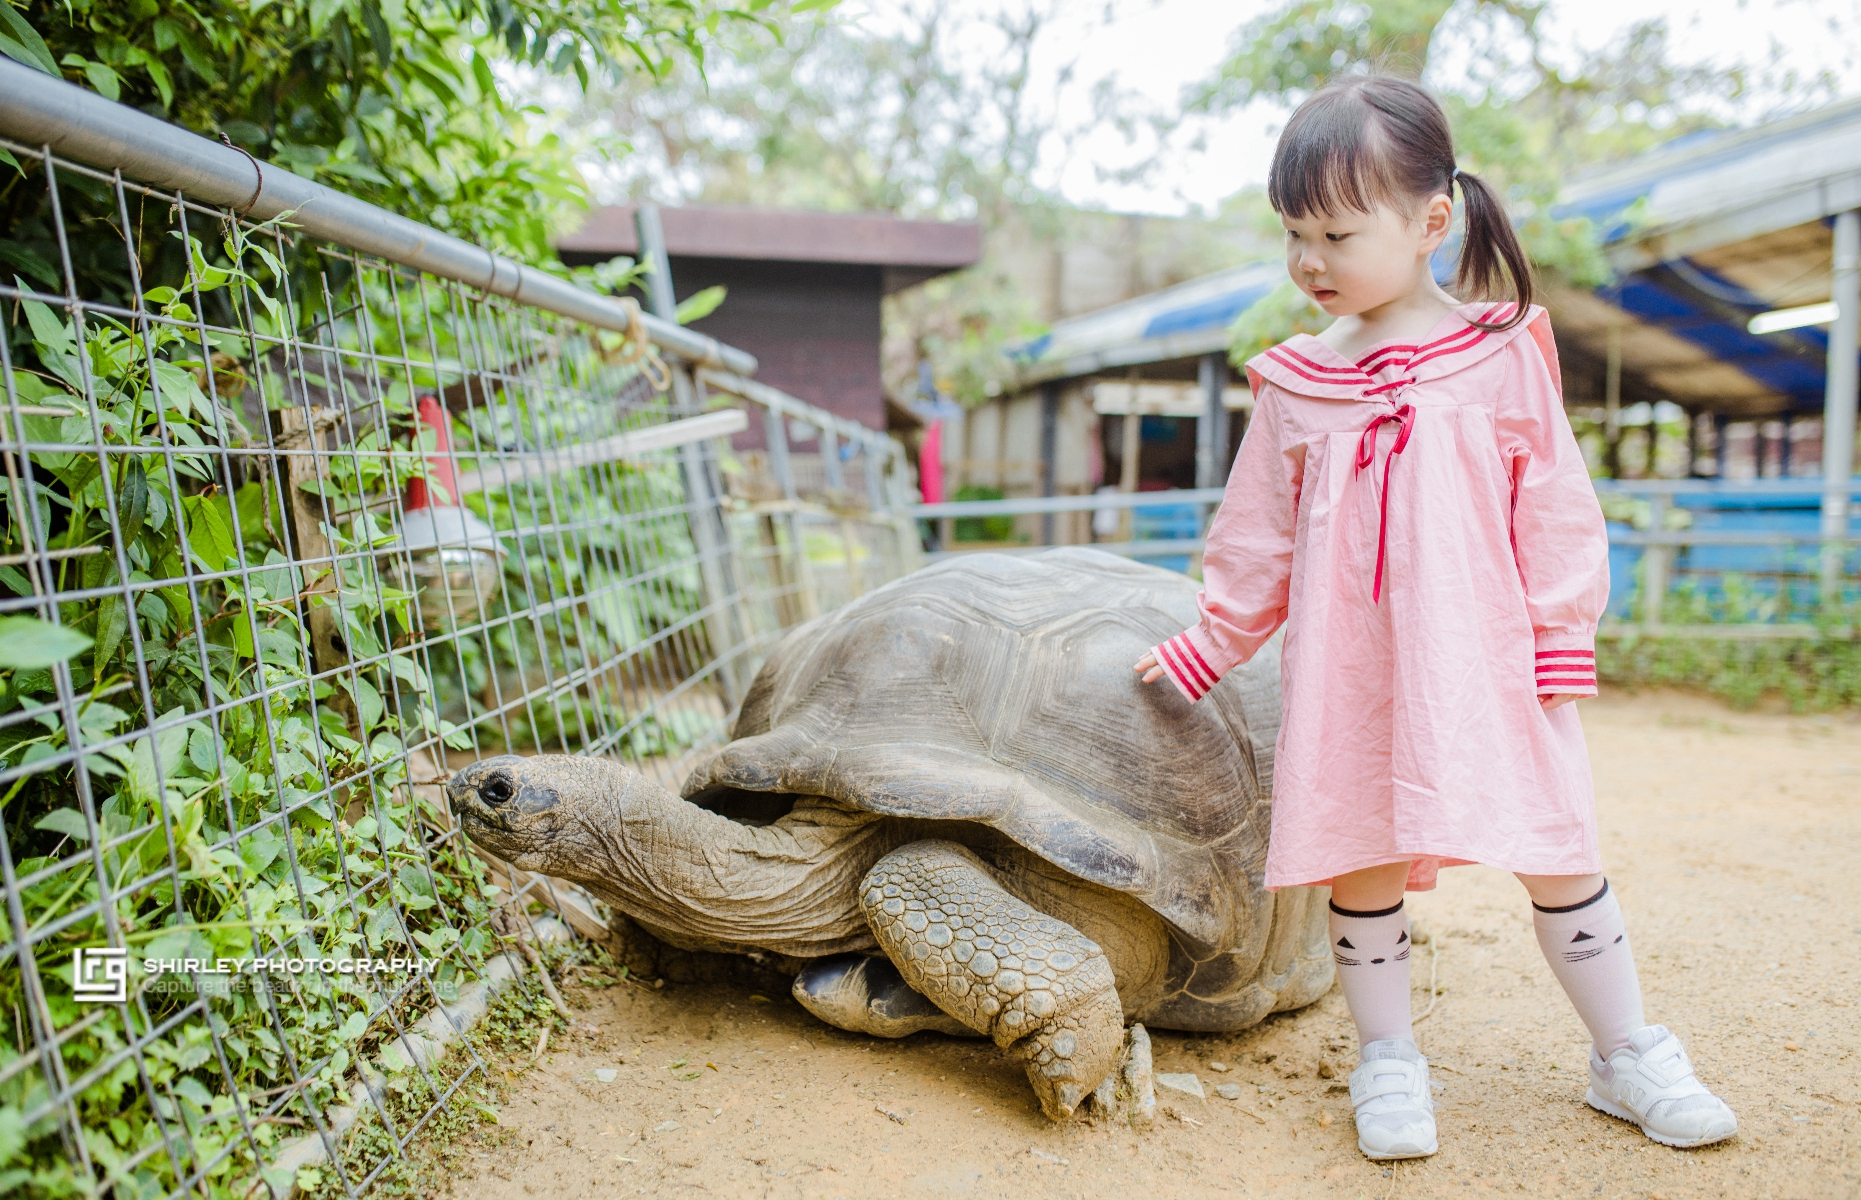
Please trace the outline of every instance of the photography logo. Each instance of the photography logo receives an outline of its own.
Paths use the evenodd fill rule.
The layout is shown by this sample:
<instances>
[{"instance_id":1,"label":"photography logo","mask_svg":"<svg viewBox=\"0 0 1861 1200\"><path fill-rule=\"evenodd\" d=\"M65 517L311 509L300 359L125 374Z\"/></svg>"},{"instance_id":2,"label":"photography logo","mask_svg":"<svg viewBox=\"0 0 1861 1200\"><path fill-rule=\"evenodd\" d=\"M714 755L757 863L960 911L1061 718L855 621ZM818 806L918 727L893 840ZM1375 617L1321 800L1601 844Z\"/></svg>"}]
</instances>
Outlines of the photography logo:
<instances>
[{"instance_id":1,"label":"photography logo","mask_svg":"<svg viewBox=\"0 0 1861 1200\"><path fill-rule=\"evenodd\" d=\"M102 947L78 948L74 953L73 976L73 993L76 1000L87 1002L122 1002L126 1001L128 964L125 949Z\"/></svg>"}]
</instances>

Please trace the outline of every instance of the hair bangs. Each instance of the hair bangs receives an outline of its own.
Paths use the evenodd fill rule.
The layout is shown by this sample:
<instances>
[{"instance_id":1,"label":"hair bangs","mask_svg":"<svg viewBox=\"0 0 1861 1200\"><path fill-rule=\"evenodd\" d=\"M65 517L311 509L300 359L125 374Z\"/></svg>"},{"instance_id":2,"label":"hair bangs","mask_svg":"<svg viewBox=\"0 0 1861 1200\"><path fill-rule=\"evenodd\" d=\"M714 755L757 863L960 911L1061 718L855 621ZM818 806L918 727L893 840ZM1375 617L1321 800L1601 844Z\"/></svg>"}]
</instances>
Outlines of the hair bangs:
<instances>
[{"instance_id":1,"label":"hair bangs","mask_svg":"<svg viewBox=\"0 0 1861 1200\"><path fill-rule=\"evenodd\" d=\"M1274 211L1293 219L1355 211L1368 213L1379 204L1396 204L1404 192L1393 175L1387 138L1381 135L1376 111L1356 89L1337 87L1312 97L1294 116L1279 140L1269 172L1268 199Z\"/></svg>"}]
</instances>

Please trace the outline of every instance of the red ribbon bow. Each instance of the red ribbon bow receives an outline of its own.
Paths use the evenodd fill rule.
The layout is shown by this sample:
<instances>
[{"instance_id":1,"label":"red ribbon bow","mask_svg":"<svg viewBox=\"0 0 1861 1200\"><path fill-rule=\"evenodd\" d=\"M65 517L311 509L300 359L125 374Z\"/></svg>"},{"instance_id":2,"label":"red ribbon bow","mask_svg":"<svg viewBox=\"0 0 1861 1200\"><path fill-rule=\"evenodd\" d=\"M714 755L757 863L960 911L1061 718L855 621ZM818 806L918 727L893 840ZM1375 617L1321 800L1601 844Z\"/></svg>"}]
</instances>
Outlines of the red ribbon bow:
<instances>
[{"instance_id":1,"label":"red ribbon bow","mask_svg":"<svg viewBox=\"0 0 1861 1200\"><path fill-rule=\"evenodd\" d=\"M1394 422L1398 427L1396 439L1385 461L1380 500L1378 544L1373 587L1373 603L1380 603L1380 592L1384 574L1386 547L1387 513L1390 473L1395 456L1403 452L1411 434L1415 415L1413 406L1405 403L1391 412L1381 414L1372 420L1361 436L1356 463L1356 470L1374 466L1378 431L1384 424Z\"/></svg>"}]
</instances>

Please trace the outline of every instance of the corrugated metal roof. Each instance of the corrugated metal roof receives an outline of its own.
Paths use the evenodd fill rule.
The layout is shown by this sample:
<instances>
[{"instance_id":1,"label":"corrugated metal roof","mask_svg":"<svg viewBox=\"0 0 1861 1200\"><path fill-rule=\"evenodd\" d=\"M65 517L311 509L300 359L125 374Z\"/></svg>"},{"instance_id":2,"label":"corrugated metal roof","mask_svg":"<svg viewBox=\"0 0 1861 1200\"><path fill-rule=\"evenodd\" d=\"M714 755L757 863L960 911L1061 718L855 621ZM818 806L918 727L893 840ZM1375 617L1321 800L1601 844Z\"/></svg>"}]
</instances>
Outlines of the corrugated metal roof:
<instances>
[{"instance_id":1,"label":"corrugated metal roof","mask_svg":"<svg viewBox=\"0 0 1861 1200\"><path fill-rule=\"evenodd\" d=\"M1276 261L1227 269L1084 315L1057 322L1050 332L1009 351L1020 367L1019 376L1023 384L1081 376L1116 367L1175 360L1226 349L1228 328L1241 313L1271 292L1286 279L1284 264Z\"/></svg>"}]
</instances>

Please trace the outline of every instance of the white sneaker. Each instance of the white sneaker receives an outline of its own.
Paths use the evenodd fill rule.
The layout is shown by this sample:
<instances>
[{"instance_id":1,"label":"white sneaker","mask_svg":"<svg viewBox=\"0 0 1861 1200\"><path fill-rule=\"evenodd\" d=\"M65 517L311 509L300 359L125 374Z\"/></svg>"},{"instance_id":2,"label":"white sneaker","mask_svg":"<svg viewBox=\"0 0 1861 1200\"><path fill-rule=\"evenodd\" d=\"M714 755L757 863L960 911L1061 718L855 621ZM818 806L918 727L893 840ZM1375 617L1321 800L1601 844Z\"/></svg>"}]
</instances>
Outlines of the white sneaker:
<instances>
[{"instance_id":1,"label":"white sneaker","mask_svg":"<svg viewBox=\"0 0 1861 1200\"><path fill-rule=\"evenodd\" d=\"M1634 1123L1652 1140L1676 1148L1698 1147L1722 1141L1736 1134L1737 1122L1734 1113L1699 1081L1679 1039L1662 1025L1652 1025L1633 1032L1630 1046L1616 1051L1605 1063L1592 1049L1587 1103L1601 1112Z\"/></svg>"},{"instance_id":2,"label":"white sneaker","mask_svg":"<svg viewBox=\"0 0 1861 1200\"><path fill-rule=\"evenodd\" d=\"M1370 1042L1361 1049L1361 1063L1350 1075L1350 1089L1361 1153L1374 1161L1427 1157L1438 1152L1433 1103L1426 1061L1413 1041L1389 1039Z\"/></svg>"}]
</instances>

